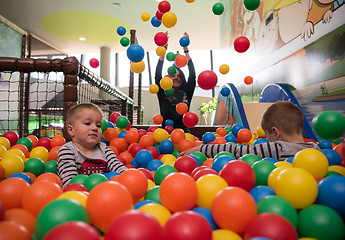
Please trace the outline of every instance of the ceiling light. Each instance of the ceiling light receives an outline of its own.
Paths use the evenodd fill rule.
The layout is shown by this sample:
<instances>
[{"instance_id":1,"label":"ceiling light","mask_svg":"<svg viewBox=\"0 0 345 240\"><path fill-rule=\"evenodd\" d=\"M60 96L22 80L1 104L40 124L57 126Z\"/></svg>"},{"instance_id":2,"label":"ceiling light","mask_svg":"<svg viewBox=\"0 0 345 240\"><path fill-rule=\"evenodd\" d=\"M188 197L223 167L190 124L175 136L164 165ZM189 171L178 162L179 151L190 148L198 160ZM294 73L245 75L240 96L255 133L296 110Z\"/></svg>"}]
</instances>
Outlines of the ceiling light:
<instances>
[{"instance_id":1,"label":"ceiling light","mask_svg":"<svg viewBox=\"0 0 345 240\"><path fill-rule=\"evenodd\" d=\"M87 39L84 37L80 37L79 40L81 41L85 41Z\"/></svg>"},{"instance_id":2,"label":"ceiling light","mask_svg":"<svg viewBox=\"0 0 345 240\"><path fill-rule=\"evenodd\" d=\"M113 7L121 7L121 3L117 2L112 2Z\"/></svg>"}]
</instances>

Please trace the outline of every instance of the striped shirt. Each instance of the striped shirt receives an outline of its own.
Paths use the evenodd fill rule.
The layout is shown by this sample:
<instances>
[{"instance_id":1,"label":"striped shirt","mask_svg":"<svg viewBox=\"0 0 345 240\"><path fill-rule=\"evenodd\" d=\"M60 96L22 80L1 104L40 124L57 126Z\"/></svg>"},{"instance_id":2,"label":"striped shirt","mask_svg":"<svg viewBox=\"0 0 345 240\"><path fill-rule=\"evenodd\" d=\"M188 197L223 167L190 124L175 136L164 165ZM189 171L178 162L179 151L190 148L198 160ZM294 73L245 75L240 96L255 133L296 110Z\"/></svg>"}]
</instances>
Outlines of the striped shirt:
<instances>
[{"instance_id":1,"label":"striped shirt","mask_svg":"<svg viewBox=\"0 0 345 240\"><path fill-rule=\"evenodd\" d=\"M298 152L303 149L310 148L321 150L316 143L310 142L306 143L302 142L291 143L283 141L277 141L275 142L267 142L254 145L246 145L224 144L204 144L199 146L199 151L203 153L208 157L212 158L220 152L229 152L233 154L237 159L246 154L254 154L262 158L266 158L268 157L273 158L279 161L283 161L287 158L292 157Z\"/></svg>"},{"instance_id":2,"label":"striped shirt","mask_svg":"<svg viewBox=\"0 0 345 240\"><path fill-rule=\"evenodd\" d=\"M89 175L93 173L104 173L107 171L115 171L121 173L127 169L117 158L115 154L111 149L107 147L105 143L100 142L100 143L96 145L95 149L91 157L85 156L73 142L68 142L59 149L57 161L58 174L62 181L63 187L65 187L68 185L72 178L79 174L84 174Z\"/></svg>"}]
</instances>

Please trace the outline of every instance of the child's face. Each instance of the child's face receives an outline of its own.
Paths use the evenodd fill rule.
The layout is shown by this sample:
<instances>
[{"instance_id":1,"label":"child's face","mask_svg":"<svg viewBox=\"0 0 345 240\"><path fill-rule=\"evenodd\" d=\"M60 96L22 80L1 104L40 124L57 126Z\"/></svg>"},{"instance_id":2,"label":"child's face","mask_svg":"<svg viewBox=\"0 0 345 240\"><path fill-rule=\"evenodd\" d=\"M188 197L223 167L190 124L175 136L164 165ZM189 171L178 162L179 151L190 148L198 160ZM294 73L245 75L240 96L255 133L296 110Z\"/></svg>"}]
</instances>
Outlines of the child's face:
<instances>
[{"instance_id":1,"label":"child's face","mask_svg":"<svg viewBox=\"0 0 345 240\"><path fill-rule=\"evenodd\" d=\"M180 77L179 76L179 71L175 72L177 73L172 77L173 84L173 88L177 88L181 87L182 83L182 81Z\"/></svg>"},{"instance_id":2,"label":"child's face","mask_svg":"<svg viewBox=\"0 0 345 240\"><path fill-rule=\"evenodd\" d=\"M86 148L93 148L96 144L100 142L102 136L102 132L101 128L102 124L102 115L98 111L91 109L81 109L77 114L74 121L73 125L69 125L68 130L69 133L72 138L73 142L74 142Z\"/></svg>"}]
</instances>

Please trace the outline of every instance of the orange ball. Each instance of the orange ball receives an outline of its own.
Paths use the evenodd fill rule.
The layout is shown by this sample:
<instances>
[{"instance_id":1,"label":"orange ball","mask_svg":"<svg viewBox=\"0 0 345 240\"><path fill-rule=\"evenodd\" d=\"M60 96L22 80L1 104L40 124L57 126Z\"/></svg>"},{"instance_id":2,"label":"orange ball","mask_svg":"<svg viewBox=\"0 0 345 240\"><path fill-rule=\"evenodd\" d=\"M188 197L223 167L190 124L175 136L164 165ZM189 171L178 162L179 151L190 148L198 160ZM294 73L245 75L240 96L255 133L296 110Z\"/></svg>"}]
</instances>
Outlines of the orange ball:
<instances>
[{"instance_id":1,"label":"orange ball","mask_svg":"<svg viewBox=\"0 0 345 240\"><path fill-rule=\"evenodd\" d=\"M134 143L138 142L140 137L139 138L139 134L138 132L134 130L129 130L131 131L127 131L125 135L125 139L127 142L128 143Z\"/></svg>"},{"instance_id":2,"label":"orange ball","mask_svg":"<svg viewBox=\"0 0 345 240\"><path fill-rule=\"evenodd\" d=\"M36 147L38 143L39 139L34 135L30 135L25 138L29 138L32 142L32 149Z\"/></svg>"},{"instance_id":3,"label":"orange ball","mask_svg":"<svg viewBox=\"0 0 345 240\"><path fill-rule=\"evenodd\" d=\"M25 145L19 144L16 144L10 148L13 149L18 149L18 150L22 151L25 157L26 158L30 158L30 151L29 153L28 149Z\"/></svg>"},{"instance_id":4,"label":"orange ball","mask_svg":"<svg viewBox=\"0 0 345 240\"><path fill-rule=\"evenodd\" d=\"M19 178L9 178L0 182L0 201L1 201L3 205L5 210L6 210L14 208L21 208L22 206L22 199L24 194L29 187L30 185L28 182L23 179Z\"/></svg>"},{"instance_id":5,"label":"orange ball","mask_svg":"<svg viewBox=\"0 0 345 240\"><path fill-rule=\"evenodd\" d=\"M44 173L40 175L36 178L35 182L39 182L46 181L55 183L62 188L62 181L58 175L54 173L53 173L48 172Z\"/></svg>"},{"instance_id":6,"label":"orange ball","mask_svg":"<svg viewBox=\"0 0 345 240\"><path fill-rule=\"evenodd\" d=\"M133 158L133 157L129 152L125 151L123 152L121 152L118 156L123 158L124 160L125 158L126 164L130 164Z\"/></svg>"},{"instance_id":7,"label":"orange ball","mask_svg":"<svg viewBox=\"0 0 345 240\"><path fill-rule=\"evenodd\" d=\"M29 176L33 184L35 182L36 178L36 177L33 173L29 172L23 172Z\"/></svg>"},{"instance_id":8,"label":"orange ball","mask_svg":"<svg viewBox=\"0 0 345 240\"><path fill-rule=\"evenodd\" d=\"M153 116L153 122L158 125L162 124L163 120L163 117L159 114L157 114Z\"/></svg>"},{"instance_id":9,"label":"orange ball","mask_svg":"<svg viewBox=\"0 0 345 240\"><path fill-rule=\"evenodd\" d=\"M220 136L224 136L223 137L227 135L227 130L225 128L221 127L220 127L216 129L216 133L220 135Z\"/></svg>"},{"instance_id":10,"label":"orange ball","mask_svg":"<svg viewBox=\"0 0 345 240\"><path fill-rule=\"evenodd\" d=\"M61 146L54 146L49 152L49 160L57 160L58 152Z\"/></svg>"},{"instance_id":11,"label":"orange ball","mask_svg":"<svg viewBox=\"0 0 345 240\"><path fill-rule=\"evenodd\" d=\"M31 240L32 238L31 234L30 233L25 227L18 224L12 221L6 221L8 220L4 221L1 221L0 224L0 239L10 239Z\"/></svg>"},{"instance_id":12,"label":"orange ball","mask_svg":"<svg viewBox=\"0 0 345 240\"><path fill-rule=\"evenodd\" d=\"M205 160L203 164L202 165L202 166L206 166L210 168L212 168L213 160L213 158L207 158L209 159Z\"/></svg>"},{"instance_id":13,"label":"orange ball","mask_svg":"<svg viewBox=\"0 0 345 240\"><path fill-rule=\"evenodd\" d=\"M35 223L36 219L34 215L32 213L25 209L21 208L12 208L14 209L10 209L5 212L5 220L8 220L13 222L26 228L30 234L33 234L35 230Z\"/></svg>"},{"instance_id":14,"label":"orange ball","mask_svg":"<svg viewBox=\"0 0 345 240\"><path fill-rule=\"evenodd\" d=\"M248 129L244 128L238 131L240 132L237 133L237 137L238 141L242 143L249 142L252 138L252 132Z\"/></svg>"},{"instance_id":15,"label":"orange ball","mask_svg":"<svg viewBox=\"0 0 345 240\"><path fill-rule=\"evenodd\" d=\"M139 144L143 146L145 148L151 146L153 146L155 142L154 137L153 139L153 134L149 134L142 136L139 141Z\"/></svg>"},{"instance_id":16,"label":"orange ball","mask_svg":"<svg viewBox=\"0 0 345 240\"><path fill-rule=\"evenodd\" d=\"M133 201L136 202L143 197L144 197L147 191L148 185L147 179L144 173L137 169L133 168L129 169L128 169L120 174L118 180L118 182L122 184L128 189L131 194L133 198Z\"/></svg>"},{"instance_id":17,"label":"orange ball","mask_svg":"<svg viewBox=\"0 0 345 240\"><path fill-rule=\"evenodd\" d=\"M53 182L45 181L37 182L37 179L25 192L22 199L22 204L23 208L29 211L37 217L37 216L44 206L56 199L59 195L63 193L63 191L61 187L55 183Z\"/></svg>"},{"instance_id":18,"label":"orange ball","mask_svg":"<svg viewBox=\"0 0 345 240\"><path fill-rule=\"evenodd\" d=\"M170 139L174 144L178 144L182 141L181 140L185 139L185 134L183 130L179 129L175 129L175 131L174 129L170 135Z\"/></svg>"},{"instance_id":19,"label":"orange ball","mask_svg":"<svg viewBox=\"0 0 345 240\"><path fill-rule=\"evenodd\" d=\"M250 76L246 76L244 80L245 84L249 85L253 83L253 78Z\"/></svg>"},{"instance_id":20,"label":"orange ball","mask_svg":"<svg viewBox=\"0 0 345 240\"><path fill-rule=\"evenodd\" d=\"M56 146L61 146L66 143L66 139L62 136L59 135L55 136L51 139L50 143L52 148Z\"/></svg>"},{"instance_id":21,"label":"orange ball","mask_svg":"<svg viewBox=\"0 0 345 240\"><path fill-rule=\"evenodd\" d=\"M197 200L198 195L198 191L197 186L193 178L189 175L185 173L181 172L175 172L170 174L164 178L160 185L159 192L159 196L162 204L172 212L177 212L179 211L192 209L195 205Z\"/></svg>"},{"instance_id":22,"label":"orange ball","mask_svg":"<svg viewBox=\"0 0 345 240\"><path fill-rule=\"evenodd\" d=\"M344 158L342 150L342 147L345 143L341 143L339 144L334 147L333 146L333 150L334 150L339 153L343 160Z\"/></svg>"},{"instance_id":23,"label":"orange ball","mask_svg":"<svg viewBox=\"0 0 345 240\"><path fill-rule=\"evenodd\" d=\"M214 141L215 144L225 144L228 142L223 138L225 137L216 137L216 139Z\"/></svg>"},{"instance_id":24,"label":"orange ball","mask_svg":"<svg viewBox=\"0 0 345 240\"><path fill-rule=\"evenodd\" d=\"M175 58L175 65L179 68L183 67L187 65L188 61L187 57L183 55L177 55Z\"/></svg>"},{"instance_id":25,"label":"orange ball","mask_svg":"<svg viewBox=\"0 0 345 240\"><path fill-rule=\"evenodd\" d=\"M120 153L126 150L128 146L128 144L124 138L114 138L114 140L113 138L109 144L109 146L115 146L117 149L119 153Z\"/></svg>"},{"instance_id":26,"label":"orange ball","mask_svg":"<svg viewBox=\"0 0 345 240\"><path fill-rule=\"evenodd\" d=\"M118 137L118 133L116 129L114 128L109 128L105 130L103 134L103 138L108 142L112 142L110 141L113 140L113 139Z\"/></svg>"},{"instance_id":27,"label":"orange ball","mask_svg":"<svg viewBox=\"0 0 345 240\"><path fill-rule=\"evenodd\" d=\"M178 147L180 151L181 152L182 152L193 147L193 142L191 140L187 139L184 139L180 141L178 145Z\"/></svg>"},{"instance_id":28,"label":"orange ball","mask_svg":"<svg viewBox=\"0 0 345 240\"><path fill-rule=\"evenodd\" d=\"M182 115L188 111L188 107L186 103L182 102L181 102L176 105L176 109L177 113L181 114Z\"/></svg>"},{"instance_id":29,"label":"orange ball","mask_svg":"<svg viewBox=\"0 0 345 240\"><path fill-rule=\"evenodd\" d=\"M91 190L86 203L86 208L89 214L91 222L93 225L105 232L112 221L119 215L129 210L133 209L133 200L131 195L128 189L122 184L118 182L114 181L107 181L101 183L97 185Z\"/></svg>"}]
</instances>

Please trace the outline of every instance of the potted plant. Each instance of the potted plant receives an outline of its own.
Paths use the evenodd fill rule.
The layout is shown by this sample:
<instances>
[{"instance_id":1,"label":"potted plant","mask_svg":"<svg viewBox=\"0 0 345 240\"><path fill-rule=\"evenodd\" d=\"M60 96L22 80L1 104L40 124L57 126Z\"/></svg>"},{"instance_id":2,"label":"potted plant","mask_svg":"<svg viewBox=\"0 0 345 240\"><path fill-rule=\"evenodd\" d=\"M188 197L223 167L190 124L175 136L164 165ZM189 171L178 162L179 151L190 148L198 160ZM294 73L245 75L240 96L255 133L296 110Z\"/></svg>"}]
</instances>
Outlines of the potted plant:
<instances>
[{"instance_id":1,"label":"potted plant","mask_svg":"<svg viewBox=\"0 0 345 240\"><path fill-rule=\"evenodd\" d=\"M202 114L205 121L206 125L212 125L214 117L217 104L217 99L214 97L212 97L210 101L205 103L202 103L200 106L198 110L200 110L201 114Z\"/></svg>"}]
</instances>

